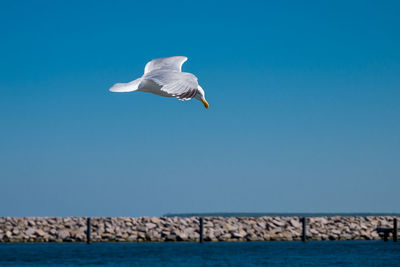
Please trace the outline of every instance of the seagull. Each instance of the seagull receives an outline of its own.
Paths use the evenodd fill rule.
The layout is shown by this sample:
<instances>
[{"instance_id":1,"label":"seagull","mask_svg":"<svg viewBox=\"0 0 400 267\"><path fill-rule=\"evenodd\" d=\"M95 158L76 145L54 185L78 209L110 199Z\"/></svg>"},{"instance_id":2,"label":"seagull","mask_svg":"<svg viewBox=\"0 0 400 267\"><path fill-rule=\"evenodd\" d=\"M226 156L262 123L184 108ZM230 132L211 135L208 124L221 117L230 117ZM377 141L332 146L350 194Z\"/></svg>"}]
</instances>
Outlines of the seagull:
<instances>
[{"instance_id":1,"label":"seagull","mask_svg":"<svg viewBox=\"0 0 400 267\"><path fill-rule=\"evenodd\" d=\"M154 59L147 63L145 67L143 76L133 81L126 83L115 83L109 90L112 92L127 92L138 91L147 92L166 97L175 97L182 101L189 100L194 98L202 102L205 108L209 108L209 105L205 98L205 93L202 87L198 83L197 77L191 73L183 72L181 70L183 63L187 61L188 58L184 56L174 56L172 57L167 57Z\"/></svg>"}]
</instances>

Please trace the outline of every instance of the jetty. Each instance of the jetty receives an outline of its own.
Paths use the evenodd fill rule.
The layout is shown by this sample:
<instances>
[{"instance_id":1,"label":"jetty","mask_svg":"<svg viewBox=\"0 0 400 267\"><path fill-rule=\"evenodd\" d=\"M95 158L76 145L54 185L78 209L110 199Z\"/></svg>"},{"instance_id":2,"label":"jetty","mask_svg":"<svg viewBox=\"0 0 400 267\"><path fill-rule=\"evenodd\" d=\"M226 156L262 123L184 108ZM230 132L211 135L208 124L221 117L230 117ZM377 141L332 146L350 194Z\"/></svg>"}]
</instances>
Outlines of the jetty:
<instances>
[{"instance_id":1,"label":"jetty","mask_svg":"<svg viewBox=\"0 0 400 267\"><path fill-rule=\"evenodd\" d=\"M195 242L242 241L301 241L324 240L385 240L392 239L396 241L398 236L397 223L400 218L399 216L329 216L315 217L281 216L241 217L201 217L197 216L187 217L166 217L0 217L0 242L140 242Z\"/></svg>"}]
</instances>

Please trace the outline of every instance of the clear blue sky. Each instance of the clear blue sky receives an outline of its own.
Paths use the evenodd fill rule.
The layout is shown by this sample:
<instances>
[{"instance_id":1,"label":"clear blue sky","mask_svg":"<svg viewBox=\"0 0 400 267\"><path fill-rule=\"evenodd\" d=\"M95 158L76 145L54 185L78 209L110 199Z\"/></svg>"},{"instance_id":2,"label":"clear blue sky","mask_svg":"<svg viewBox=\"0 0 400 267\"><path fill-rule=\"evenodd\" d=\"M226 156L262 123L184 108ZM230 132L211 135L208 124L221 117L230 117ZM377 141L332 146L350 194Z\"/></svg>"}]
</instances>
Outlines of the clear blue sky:
<instances>
[{"instance_id":1,"label":"clear blue sky","mask_svg":"<svg viewBox=\"0 0 400 267\"><path fill-rule=\"evenodd\" d=\"M32 1L2 1L0 5L0 216L155 216L170 212L258 211L263 212L399 212L400 163L400 5L398 1L211 1ZM189 57L182 70L194 73L205 90L210 109L206 110L199 101L184 102L143 93L113 94L107 90L114 82L127 82L142 75L145 63L155 57L182 55Z\"/></svg>"}]
</instances>

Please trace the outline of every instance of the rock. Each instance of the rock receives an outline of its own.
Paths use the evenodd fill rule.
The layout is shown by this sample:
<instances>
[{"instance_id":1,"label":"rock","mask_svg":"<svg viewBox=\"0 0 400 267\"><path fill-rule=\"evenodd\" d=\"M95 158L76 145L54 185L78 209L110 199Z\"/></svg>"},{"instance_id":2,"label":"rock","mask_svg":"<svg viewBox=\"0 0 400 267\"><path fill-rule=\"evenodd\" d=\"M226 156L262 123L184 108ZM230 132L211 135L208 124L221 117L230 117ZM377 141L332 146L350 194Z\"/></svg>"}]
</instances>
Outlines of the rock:
<instances>
[{"instance_id":1,"label":"rock","mask_svg":"<svg viewBox=\"0 0 400 267\"><path fill-rule=\"evenodd\" d=\"M35 233L39 236L44 237L46 235L48 235L41 229L37 229Z\"/></svg>"},{"instance_id":2,"label":"rock","mask_svg":"<svg viewBox=\"0 0 400 267\"><path fill-rule=\"evenodd\" d=\"M71 237L77 239L79 241L83 241L81 240L85 239L85 235L86 236L84 231L82 230L84 229L79 228L77 229L76 229L70 232Z\"/></svg>"},{"instance_id":3,"label":"rock","mask_svg":"<svg viewBox=\"0 0 400 267\"><path fill-rule=\"evenodd\" d=\"M32 237L36 231L38 229L33 228L29 228L25 231L25 235L29 236L27 237Z\"/></svg>"},{"instance_id":4,"label":"rock","mask_svg":"<svg viewBox=\"0 0 400 267\"><path fill-rule=\"evenodd\" d=\"M204 240L207 241L218 241L213 232L209 232L209 234L205 236Z\"/></svg>"},{"instance_id":5,"label":"rock","mask_svg":"<svg viewBox=\"0 0 400 267\"><path fill-rule=\"evenodd\" d=\"M323 217L319 218L319 223L324 225L328 224L328 222L327 218Z\"/></svg>"},{"instance_id":6,"label":"rock","mask_svg":"<svg viewBox=\"0 0 400 267\"><path fill-rule=\"evenodd\" d=\"M331 231L332 233L336 235L340 235L342 232L339 230L335 229Z\"/></svg>"},{"instance_id":7,"label":"rock","mask_svg":"<svg viewBox=\"0 0 400 267\"><path fill-rule=\"evenodd\" d=\"M266 227L266 223L262 221L257 221L257 224L260 228L265 229Z\"/></svg>"},{"instance_id":8,"label":"rock","mask_svg":"<svg viewBox=\"0 0 400 267\"><path fill-rule=\"evenodd\" d=\"M72 222L72 218L70 217L67 217L63 218L63 220L64 224L68 224Z\"/></svg>"},{"instance_id":9,"label":"rock","mask_svg":"<svg viewBox=\"0 0 400 267\"><path fill-rule=\"evenodd\" d=\"M177 234L177 240L180 241L186 241L188 238L187 234L183 232L181 232L181 234L180 232L178 236Z\"/></svg>"},{"instance_id":10,"label":"rock","mask_svg":"<svg viewBox=\"0 0 400 267\"><path fill-rule=\"evenodd\" d=\"M372 239L379 239L380 238L378 233L376 231L372 231L374 232L371 232L371 235Z\"/></svg>"},{"instance_id":11,"label":"rock","mask_svg":"<svg viewBox=\"0 0 400 267\"><path fill-rule=\"evenodd\" d=\"M309 229L309 231L308 229L309 233L317 235L320 233L315 229Z\"/></svg>"},{"instance_id":12,"label":"rock","mask_svg":"<svg viewBox=\"0 0 400 267\"><path fill-rule=\"evenodd\" d=\"M156 217L154 217L150 219L151 222L155 224L160 224L161 223L161 219Z\"/></svg>"},{"instance_id":13,"label":"rock","mask_svg":"<svg viewBox=\"0 0 400 267\"><path fill-rule=\"evenodd\" d=\"M123 239L127 239L129 235L127 233L124 233L120 234L115 235L119 238Z\"/></svg>"},{"instance_id":14,"label":"rock","mask_svg":"<svg viewBox=\"0 0 400 267\"><path fill-rule=\"evenodd\" d=\"M105 232L108 233L114 233L114 229L115 230L111 225L111 227L107 226L105 229Z\"/></svg>"},{"instance_id":15,"label":"rock","mask_svg":"<svg viewBox=\"0 0 400 267\"><path fill-rule=\"evenodd\" d=\"M186 228L183 230L186 234L190 235L188 234L192 233L196 231L194 228L190 227Z\"/></svg>"},{"instance_id":16,"label":"rock","mask_svg":"<svg viewBox=\"0 0 400 267\"><path fill-rule=\"evenodd\" d=\"M171 234L169 235L164 239L167 241L176 241L176 235Z\"/></svg>"},{"instance_id":17,"label":"rock","mask_svg":"<svg viewBox=\"0 0 400 267\"><path fill-rule=\"evenodd\" d=\"M147 228L145 227L146 226L140 225L136 227L136 230L140 232L147 232Z\"/></svg>"},{"instance_id":18,"label":"rock","mask_svg":"<svg viewBox=\"0 0 400 267\"><path fill-rule=\"evenodd\" d=\"M157 227L157 225L153 223L147 223L144 225L148 228L146 229L152 229L156 227Z\"/></svg>"},{"instance_id":19,"label":"rock","mask_svg":"<svg viewBox=\"0 0 400 267\"><path fill-rule=\"evenodd\" d=\"M57 234L58 238L59 238L63 240L64 240L70 237L70 232L66 230L60 230L62 231L58 231Z\"/></svg>"},{"instance_id":20,"label":"rock","mask_svg":"<svg viewBox=\"0 0 400 267\"><path fill-rule=\"evenodd\" d=\"M109 233L103 233L101 236L102 240L103 239L109 240L112 239L113 235L112 235Z\"/></svg>"},{"instance_id":21,"label":"rock","mask_svg":"<svg viewBox=\"0 0 400 267\"><path fill-rule=\"evenodd\" d=\"M229 232L234 232L238 230L238 226L236 225L226 224L225 227Z\"/></svg>"},{"instance_id":22,"label":"rock","mask_svg":"<svg viewBox=\"0 0 400 267\"><path fill-rule=\"evenodd\" d=\"M129 242L133 242L137 241L138 236L136 235L130 235L127 237L127 241Z\"/></svg>"},{"instance_id":23,"label":"rock","mask_svg":"<svg viewBox=\"0 0 400 267\"><path fill-rule=\"evenodd\" d=\"M242 238L245 236L242 234L237 232L233 232L235 233L232 233L232 237L237 238Z\"/></svg>"},{"instance_id":24,"label":"rock","mask_svg":"<svg viewBox=\"0 0 400 267\"><path fill-rule=\"evenodd\" d=\"M259 240L258 236L254 234L250 234L252 235L249 235L246 237L248 241L255 241Z\"/></svg>"},{"instance_id":25,"label":"rock","mask_svg":"<svg viewBox=\"0 0 400 267\"><path fill-rule=\"evenodd\" d=\"M285 226L287 224L285 222L281 220L273 219L272 222L274 225L281 227Z\"/></svg>"},{"instance_id":26,"label":"rock","mask_svg":"<svg viewBox=\"0 0 400 267\"><path fill-rule=\"evenodd\" d=\"M302 226L299 222L298 220L294 219L290 219L289 222L293 227L297 228L301 228Z\"/></svg>"}]
</instances>

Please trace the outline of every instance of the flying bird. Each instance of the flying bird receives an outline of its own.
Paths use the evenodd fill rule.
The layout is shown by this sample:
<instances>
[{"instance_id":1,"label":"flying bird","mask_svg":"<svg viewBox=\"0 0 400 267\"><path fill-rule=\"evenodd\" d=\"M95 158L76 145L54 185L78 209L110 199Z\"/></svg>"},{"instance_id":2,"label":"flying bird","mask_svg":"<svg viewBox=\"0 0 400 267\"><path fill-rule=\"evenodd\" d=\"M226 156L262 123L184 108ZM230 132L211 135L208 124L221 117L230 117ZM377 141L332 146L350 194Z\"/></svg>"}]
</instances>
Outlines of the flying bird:
<instances>
[{"instance_id":1,"label":"flying bird","mask_svg":"<svg viewBox=\"0 0 400 267\"><path fill-rule=\"evenodd\" d=\"M209 105L205 98L205 93L202 87L198 83L197 77L191 73L183 72L181 70L183 63L187 61L188 58L183 56L174 56L172 57L167 57L154 59L147 63L145 67L143 76L133 81L126 83L115 83L109 90L112 92L127 92L136 91L149 92L160 96L169 97L175 97L183 101L194 98L202 102L205 108L209 108Z\"/></svg>"}]
</instances>

